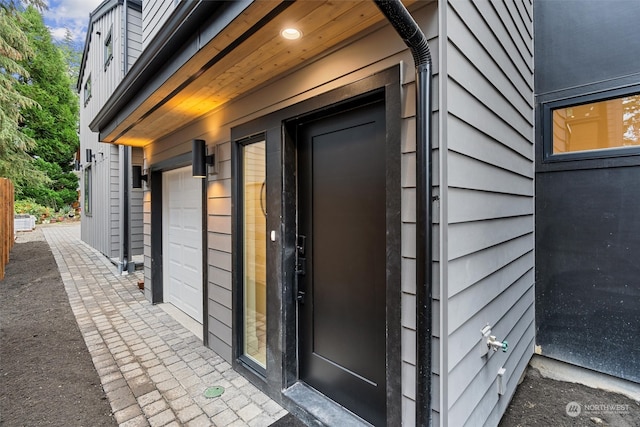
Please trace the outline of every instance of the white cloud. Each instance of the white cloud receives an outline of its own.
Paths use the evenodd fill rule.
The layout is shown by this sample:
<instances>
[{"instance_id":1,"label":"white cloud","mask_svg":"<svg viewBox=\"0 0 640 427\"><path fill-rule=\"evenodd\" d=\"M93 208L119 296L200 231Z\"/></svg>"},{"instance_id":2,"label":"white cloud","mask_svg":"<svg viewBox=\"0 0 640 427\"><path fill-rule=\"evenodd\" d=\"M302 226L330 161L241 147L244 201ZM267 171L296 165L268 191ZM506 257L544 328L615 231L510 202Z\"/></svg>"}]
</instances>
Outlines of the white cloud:
<instances>
[{"instance_id":1,"label":"white cloud","mask_svg":"<svg viewBox=\"0 0 640 427\"><path fill-rule=\"evenodd\" d=\"M56 28L51 28L50 26L49 31L53 39L56 40L61 40L65 37L67 29L62 27ZM76 39L76 35L74 33L74 40Z\"/></svg>"},{"instance_id":2,"label":"white cloud","mask_svg":"<svg viewBox=\"0 0 640 427\"><path fill-rule=\"evenodd\" d=\"M75 41L83 43L90 14L103 0L50 0L48 3L48 10L43 11L43 16L45 23L49 28L53 38L58 40L63 39L67 29L70 30Z\"/></svg>"}]
</instances>

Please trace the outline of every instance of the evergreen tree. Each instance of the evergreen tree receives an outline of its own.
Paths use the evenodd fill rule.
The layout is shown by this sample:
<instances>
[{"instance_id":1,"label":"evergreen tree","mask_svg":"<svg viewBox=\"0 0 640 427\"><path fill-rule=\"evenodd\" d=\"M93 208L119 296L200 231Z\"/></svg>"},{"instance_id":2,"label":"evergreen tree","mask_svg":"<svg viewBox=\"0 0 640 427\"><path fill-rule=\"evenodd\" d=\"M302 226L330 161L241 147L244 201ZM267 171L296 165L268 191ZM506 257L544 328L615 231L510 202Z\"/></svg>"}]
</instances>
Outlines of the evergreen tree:
<instances>
[{"instance_id":1,"label":"evergreen tree","mask_svg":"<svg viewBox=\"0 0 640 427\"><path fill-rule=\"evenodd\" d=\"M64 39L56 44L60 49L63 55L64 60L67 65L67 71L72 85L72 89L75 94L75 83L78 81L80 65L82 57L82 47L73 39L73 35L69 29L66 29Z\"/></svg>"},{"instance_id":2,"label":"evergreen tree","mask_svg":"<svg viewBox=\"0 0 640 427\"><path fill-rule=\"evenodd\" d=\"M21 197L33 198L38 203L56 208L74 202L77 198L77 176L71 172L73 159L79 144L77 131L78 99L73 91L67 65L60 49L54 45L49 32L44 24L41 14L32 6L23 11L23 25L34 53L33 57L19 61L27 71L29 76L21 76L18 91L23 95L36 101L41 107L30 106L23 108L23 133L36 141L35 145L28 150L30 155L37 159L35 163L36 168L47 175L50 183L22 188Z\"/></svg>"},{"instance_id":3,"label":"evergreen tree","mask_svg":"<svg viewBox=\"0 0 640 427\"><path fill-rule=\"evenodd\" d=\"M22 188L31 185L39 185L46 182L46 175L34 168L33 160L26 151L34 146L34 140L22 131L20 124L22 120L21 110L27 107L37 108L37 102L17 90L18 79L27 79L29 75L22 63L33 54L27 37L22 28L22 20L19 9L19 2L2 0L0 4L0 176L10 178L16 186L16 194L20 196Z\"/></svg>"}]
</instances>

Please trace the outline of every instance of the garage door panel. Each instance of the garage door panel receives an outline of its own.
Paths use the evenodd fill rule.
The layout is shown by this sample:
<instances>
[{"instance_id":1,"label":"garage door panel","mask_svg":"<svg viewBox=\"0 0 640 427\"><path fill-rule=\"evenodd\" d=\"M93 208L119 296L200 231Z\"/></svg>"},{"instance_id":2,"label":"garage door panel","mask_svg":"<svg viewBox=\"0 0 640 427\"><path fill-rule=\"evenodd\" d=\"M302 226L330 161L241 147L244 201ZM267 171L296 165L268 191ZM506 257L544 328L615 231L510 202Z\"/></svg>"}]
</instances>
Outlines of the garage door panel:
<instances>
[{"instance_id":1,"label":"garage door panel","mask_svg":"<svg viewBox=\"0 0 640 427\"><path fill-rule=\"evenodd\" d=\"M187 268L182 270L182 274L179 278L180 282L184 284L186 287L198 289L201 285L201 281L200 272L198 271Z\"/></svg>"},{"instance_id":2,"label":"garage door panel","mask_svg":"<svg viewBox=\"0 0 640 427\"><path fill-rule=\"evenodd\" d=\"M200 272L198 268L194 266L184 265L184 277L183 281L186 282L190 283L194 282L194 279L198 279L199 277Z\"/></svg>"},{"instance_id":3,"label":"garage door panel","mask_svg":"<svg viewBox=\"0 0 640 427\"><path fill-rule=\"evenodd\" d=\"M165 250L164 259L166 295L166 300L199 322L203 322L203 291L202 268L202 182L191 177L191 168L187 167L163 173L163 214Z\"/></svg>"},{"instance_id":4,"label":"garage door panel","mask_svg":"<svg viewBox=\"0 0 640 427\"><path fill-rule=\"evenodd\" d=\"M196 232L200 233L201 229L201 225L200 224L202 220L200 212L193 212L186 210L182 210L181 216L186 220L182 225L181 229L187 232Z\"/></svg>"},{"instance_id":5,"label":"garage door panel","mask_svg":"<svg viewBox=\"0 0 640 427\"><path fill-rule=\"evenodd\" d=\"M179 272L179 267L183 264L181 255L175 253L179 252L179 246L177 247L174 246L171 250L170 248L169 254L172 254L170 258L169 257L168 262L172 268L170 270L170 274L174 275Z\"/></svg>"},{"instance_id":6,"label":"garage door panel","mask_svg":"<svg viewBox=\"0 0 640 427\"><path fill-rule=\"evenodd\" d=\"M182 248L182 254L185 260L184 261L185 265L200 265L201 263L197 258L200 256L201 252L200 248L196 248L191 246L183 245ZM199 234L196 238L200 238Z\"/></svg>"},{"instance_id":7,"label":"garage door panel","mask_svg":"<svg viewBox=\"0 0 640 427\"><path fill-rule=\"evenodd\" d=\"M167 295L169 299L173 299L180 296L178 295L176 291L180 288L181 282L181 281L176 278L169 278L169 282L168 291L169 289L168 295Z\"/></svg>"}]
</instances>

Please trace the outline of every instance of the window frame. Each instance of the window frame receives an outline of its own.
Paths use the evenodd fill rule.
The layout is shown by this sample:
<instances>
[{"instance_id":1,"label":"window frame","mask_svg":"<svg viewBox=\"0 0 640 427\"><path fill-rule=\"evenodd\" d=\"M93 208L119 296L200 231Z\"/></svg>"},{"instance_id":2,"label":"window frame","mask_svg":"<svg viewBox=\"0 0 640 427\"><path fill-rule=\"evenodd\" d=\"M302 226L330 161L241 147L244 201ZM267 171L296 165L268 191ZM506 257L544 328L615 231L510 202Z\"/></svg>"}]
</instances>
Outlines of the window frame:
<instances>
[{"instance_id":1,"label":"window frame","mask_svg":"<svg viewBox=\"0 0 640 427\"><path fill-rule=\"evenodd\" d=\"M554 129L553 112L558 109L579 106L587 104L612 100L634 95L640 95L640 84L628 87L576 96L548 102L542 104L543 144L542 163L550 164L575 161L588 160L607 159L640 155L640 145L624 147L620 147L579 151L563 153L553 153L553 133Z\"/></svg>"},{"instance_id":2,"label":"window frame","mask_svg":"<svg viewBox=\"0 0 640 427\"><path fill-rule=\"evenodd\" d=\"M103 53L104 51L104 68L106 72L106 70L110 64L113 58L113 44L112 29L111 27L105 39Z\"/></svg>"},{"instance_id":3,"label":"window frame","mask_svg":"<svg viewBox=\"0 0 640 427\"><path fill-rule=\"evenodd\" d=\"M245 236L244 215L245 211L244 194L244 152L243 148L250 145L263 142L265 145L265 188L266 188L268 177L266 169L267 165L266 152L268 143L266 133L260 133L250 137L241 139L235 141L236 147L238 171L236 176L237 188L236 186L237 198L237 223L236 227L237 241L236 247L238 255L237 261L234 266L237 272L237 299L238 303L234 306L238 311L236 318L239 323L239 327L236 331L236 337L237 343L236 356L238 361L255 373L262 379L266 379L269 363L268 356L264 367L251 357L246 354L245 349L245 325L246 321L244 300L245 296L244 284L245 272L244 262L245 252L244 238ZM269 284L268 263L265 263L267 293L265 297L267 300L266 304L268 308L269 291L268 293ZM266 338L266 347L268 351L269 333L267 327ZM267 245L268 236L265 240L265 245ZM267 321L265 318L265 328ZM267 246L264 250L268 251ZM267 317L269 313L267 308Z\"/></svg>"},{"instance_id":4,"label":"window frame","mask_svg":"<svg viewBox=\"0 0 640 427\"><path fill-rule=\"evenodd\" d=\"M83 88L84 98L84 105L86 106L91 98L92 94L92 79L91 72L88 76Z\"/></svg>"}]
</instances>

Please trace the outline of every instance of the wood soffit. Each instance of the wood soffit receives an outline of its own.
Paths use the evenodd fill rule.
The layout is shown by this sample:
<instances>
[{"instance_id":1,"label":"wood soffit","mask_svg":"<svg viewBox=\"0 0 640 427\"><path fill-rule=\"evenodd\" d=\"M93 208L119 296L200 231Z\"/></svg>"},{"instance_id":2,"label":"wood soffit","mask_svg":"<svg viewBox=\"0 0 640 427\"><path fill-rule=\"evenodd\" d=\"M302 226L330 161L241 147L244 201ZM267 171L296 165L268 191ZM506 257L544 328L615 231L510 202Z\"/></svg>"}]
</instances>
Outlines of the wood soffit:
<instances>
[{"instance_id":1,"label":"wood soffit","mask_svg":"<svg viewBox=\"0 0 640 427\"><path fill-rule=\"evenodd\" d=\"M321 54L383 20L383 16L372 1L351 1L347 0L331 1L302 0L294 2L278 13L283 7L279 1L262 0L253 3L229 25L200 50L131 113L107 134L102 135L103 141L126 145L143 146L176 131L191 122L312 58ZM280 36L280 31L287 26L294 26L304 32L300 40L286 40ZM250 29L270 14L275 16L250 35Z\"/></svg>"}]
</instances>

